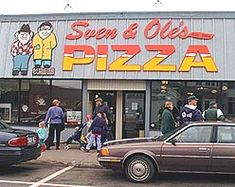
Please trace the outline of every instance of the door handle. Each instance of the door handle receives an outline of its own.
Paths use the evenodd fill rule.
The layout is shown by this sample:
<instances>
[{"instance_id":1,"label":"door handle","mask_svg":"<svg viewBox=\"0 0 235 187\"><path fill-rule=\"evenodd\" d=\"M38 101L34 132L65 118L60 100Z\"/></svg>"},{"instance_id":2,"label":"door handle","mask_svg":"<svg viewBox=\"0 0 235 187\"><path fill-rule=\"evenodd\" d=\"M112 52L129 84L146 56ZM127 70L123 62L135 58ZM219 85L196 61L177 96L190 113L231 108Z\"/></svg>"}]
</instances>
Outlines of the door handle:
<instances>
[{"instance_id":1,"label":"door handle","mask_svg":"<svg viewBox=\"0 0 235 187\"><path fill-rule=\"evenodd\" d=\"M199 147L199 152L207 152L211 149L210 148L202 147L200 149Z\"/></svg>"}]
</instances>

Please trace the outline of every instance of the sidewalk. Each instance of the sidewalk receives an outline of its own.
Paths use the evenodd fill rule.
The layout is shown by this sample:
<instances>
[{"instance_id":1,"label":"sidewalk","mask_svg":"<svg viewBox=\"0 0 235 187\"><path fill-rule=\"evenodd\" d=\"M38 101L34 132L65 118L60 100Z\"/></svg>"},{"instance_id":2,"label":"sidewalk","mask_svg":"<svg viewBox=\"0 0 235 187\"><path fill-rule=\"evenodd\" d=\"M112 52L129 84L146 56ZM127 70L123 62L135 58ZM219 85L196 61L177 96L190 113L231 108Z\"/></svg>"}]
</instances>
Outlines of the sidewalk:
<instances>
[{"instance_id":1,"label":"sidewalk","mask_svg":"<svg viewBox=\"0 0 235 187\"><path fill-rule=\"evenodd\" d=\"M66 152L63 148L64 146L63 143L60 147L60 150L55 150L55 147L51 147L51 150L47 150L41 154L41 156L36 160L37 162L53 164L68 165L74 165L77 167L96 168L101 168L97 160L97 154L96 150L92 150L88 153L83 152L80 150L79 149L77 144L72 144L70 149L67 151Z\"/></svg>"}]
</instances>

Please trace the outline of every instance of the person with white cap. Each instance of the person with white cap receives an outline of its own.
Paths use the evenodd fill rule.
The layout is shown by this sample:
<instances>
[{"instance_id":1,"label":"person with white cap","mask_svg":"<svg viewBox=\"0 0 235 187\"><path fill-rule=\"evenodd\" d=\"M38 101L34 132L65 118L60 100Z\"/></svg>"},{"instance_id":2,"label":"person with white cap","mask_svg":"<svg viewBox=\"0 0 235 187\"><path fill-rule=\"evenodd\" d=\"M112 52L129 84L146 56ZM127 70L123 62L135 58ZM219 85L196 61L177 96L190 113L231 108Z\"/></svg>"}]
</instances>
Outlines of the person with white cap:
<instances>
[{"instance_id":1,"label":"person with white cap","mask_svg":"<svg viewBox=\"0 0 235 187\"><path fill-rule=\"evenodd\" d=\"M181 112L181 121L182 123L186 123L192 121L199 121L203 120L203 118L201 112L197 107L198 98L196 96L192 95L188 97L188 104L186 104L183 108Z\"/></svg>"},{"instance_id":2,"label":"person with white cap","mask_svg":"<svg viewBox=\"0 0 235 187\"><path fill-rule=\"evenodd\" d=\"M53 145L54 137L54 131L56 131L56 149L59 149L60 143L60 134L63 127L63 120L64 114L63 116L63 111L59 105L60 105L60 101L58 99L54 99L52 102L53 106L50 107L47 112L46 116L44 120L45 124L48 124L48 122L50 126L49 128L49 132L47 145L47 149L50 149L50 146Z\"/></svg>"}]
</instances>

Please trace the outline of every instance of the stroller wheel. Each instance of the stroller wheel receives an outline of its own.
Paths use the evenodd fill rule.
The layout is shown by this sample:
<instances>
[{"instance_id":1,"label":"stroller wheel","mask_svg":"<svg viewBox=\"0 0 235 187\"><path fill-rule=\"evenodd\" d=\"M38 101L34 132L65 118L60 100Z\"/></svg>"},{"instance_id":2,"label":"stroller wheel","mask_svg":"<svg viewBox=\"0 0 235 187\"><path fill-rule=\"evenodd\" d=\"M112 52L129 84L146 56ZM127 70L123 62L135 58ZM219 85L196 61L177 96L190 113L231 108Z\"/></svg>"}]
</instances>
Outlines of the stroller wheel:
<instances>
[{"instance_id":1,"label":"stroller wheel","mask_svg":"<svg viewBox=\"0 0 235 187\"><path fill-rule=\"evenodd\" d=\"M66 145L65 147L64 145L64 150L66 150L66 151L70 149L70 145Z\"/></svg>"}]
</instances>

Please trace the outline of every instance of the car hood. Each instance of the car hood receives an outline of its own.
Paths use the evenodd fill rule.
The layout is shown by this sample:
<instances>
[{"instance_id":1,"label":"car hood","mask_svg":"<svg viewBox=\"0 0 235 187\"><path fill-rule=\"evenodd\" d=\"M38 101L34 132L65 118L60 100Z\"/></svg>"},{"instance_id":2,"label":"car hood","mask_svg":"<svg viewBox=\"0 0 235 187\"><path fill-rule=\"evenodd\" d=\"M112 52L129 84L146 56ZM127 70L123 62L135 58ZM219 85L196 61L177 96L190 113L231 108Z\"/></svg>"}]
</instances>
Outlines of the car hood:
<instances>
[{"instance_id":1,"label":"car hood","mask_svg":"<svg viewBox=\"0 0 235 187\"><path fill-rule=\"evenodd\" d=\"M156 138L128 138L130 139L125 139L117 140L109 141L104 143L103 146L117 145L124 144L136 143L140 143L151 142L156 141Z\"/></svg>"}]
</instances>

